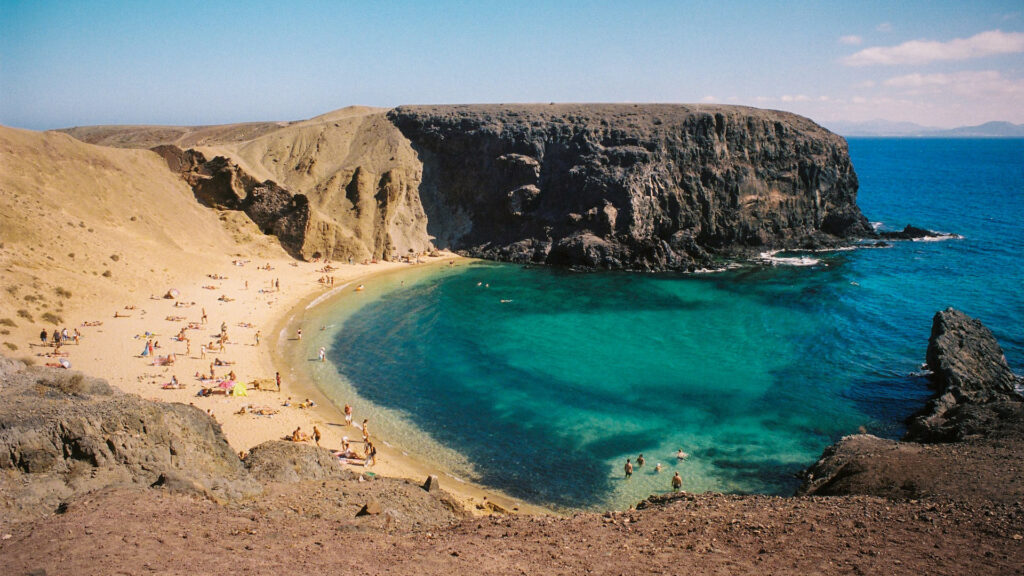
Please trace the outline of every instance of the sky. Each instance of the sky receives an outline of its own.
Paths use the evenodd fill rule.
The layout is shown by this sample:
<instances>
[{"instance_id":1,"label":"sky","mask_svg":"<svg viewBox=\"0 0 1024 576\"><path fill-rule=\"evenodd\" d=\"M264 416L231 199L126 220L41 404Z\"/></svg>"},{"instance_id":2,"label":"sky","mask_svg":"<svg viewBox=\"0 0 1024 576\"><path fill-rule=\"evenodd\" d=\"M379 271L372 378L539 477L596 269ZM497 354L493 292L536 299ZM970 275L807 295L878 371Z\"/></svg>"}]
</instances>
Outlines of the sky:
<instances>
[{"instance_id":1,"label":"sky","mask_svg":"<svg viewBox=\"0 0 1024 576\"><path fill-rule=\"evenodd\" d=\"M787 110L808 116L822 124L885 120L948 128L998 120L1024 124L1024 1L889 1L747 2L705 1L557 2L511 1L335 2L273 1L226 2L179 0L171 2L0 0L0 124L37 130L96 124L155 124L192 125L304 119L350 105L391 107L402 104L537 102L711 102Z\"/></svg>"}]
</instances>

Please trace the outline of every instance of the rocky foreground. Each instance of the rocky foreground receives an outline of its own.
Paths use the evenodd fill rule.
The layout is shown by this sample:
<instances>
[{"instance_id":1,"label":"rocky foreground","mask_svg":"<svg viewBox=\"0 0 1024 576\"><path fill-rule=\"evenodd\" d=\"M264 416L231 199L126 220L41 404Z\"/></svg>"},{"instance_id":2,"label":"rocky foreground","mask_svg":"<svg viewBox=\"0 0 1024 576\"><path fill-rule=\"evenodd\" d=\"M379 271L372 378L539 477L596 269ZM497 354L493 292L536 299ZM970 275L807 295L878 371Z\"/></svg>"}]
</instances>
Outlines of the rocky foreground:
<instances>
[{"instance_id":1,"label":"rocky foreground","mask_svg":"<svg viewBox=\"0 0 1024 576\"><path fill-rule=\"evenodd\" d=\"M517 516L468 517L441 492L410 482L365 478L342 472L322 449L279 442L260 445L242 461L232 454L215 422L190 406L153 403L112 392L103 382L6 361L0 367L0 493L3 505L0 548L6 574L208 573L483 574L583 573L1016 574L1024 573L1024 404L998 345L985 327L955 310L937 313L927 356L937 390L936 399L914 418L906 441L894 442L865 435L847 436L810 469L800 497L777 497L710 494L653 496L630 511L575 515L569 518Z\"/></svg>"}]
</instances>

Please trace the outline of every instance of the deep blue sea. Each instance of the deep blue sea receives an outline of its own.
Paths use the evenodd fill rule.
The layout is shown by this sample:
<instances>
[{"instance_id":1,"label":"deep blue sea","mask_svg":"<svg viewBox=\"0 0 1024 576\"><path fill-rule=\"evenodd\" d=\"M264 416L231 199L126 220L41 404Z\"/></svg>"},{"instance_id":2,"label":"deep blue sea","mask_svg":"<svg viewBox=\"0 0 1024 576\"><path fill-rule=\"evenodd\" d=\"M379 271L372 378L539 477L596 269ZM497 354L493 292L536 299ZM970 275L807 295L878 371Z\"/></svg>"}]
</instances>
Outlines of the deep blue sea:
<instances>
[{"instance_id":1,"label":"deep blue sea","mask_svg":"<svg viewBox=\"0 0 1024 576\"><path fill-rule=\"evenodd\" d=\"M755 265L709 274L582 273L481 262L446 267L369 282L366 292L343 297L315 312L328 329L308 341L309 350L326 344L333 363L314 367L317 383L339 403L352 402L390 442L412 455L439 463L455 476L493 487L526 501L562 509L626 507L653 493L669 491L672 472L679 471L686 490L790 494L798 484L796 473L816 460L825 446L861 427L881 436L900 437L904 420L929 397L925 379L915 375L923 361L933 313L952 305L982 320L998 337L1015 372L1024 368L1024 140L948 140L850 139L850 153L860 180L859 204L869 220L888 230L910 224L961 235L959 239L803 255L802 266ZM643 453L647 463L626 480L623 464ZM680 447L691 455L681 462L674 455Z\"/></svg>"}]
</instances>

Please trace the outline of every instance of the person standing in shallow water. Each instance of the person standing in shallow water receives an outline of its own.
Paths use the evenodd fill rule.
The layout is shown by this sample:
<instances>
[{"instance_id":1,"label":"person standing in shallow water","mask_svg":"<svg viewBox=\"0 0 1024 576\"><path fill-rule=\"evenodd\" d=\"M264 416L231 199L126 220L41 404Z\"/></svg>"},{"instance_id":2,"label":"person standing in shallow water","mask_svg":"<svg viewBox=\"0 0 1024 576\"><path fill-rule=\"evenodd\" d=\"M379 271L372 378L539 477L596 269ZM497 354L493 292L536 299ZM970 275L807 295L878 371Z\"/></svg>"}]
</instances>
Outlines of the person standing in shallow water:
<instances>
[{"instance_id":1,"label":"person standing in shallow water","mask_svg":"<svg viewBox=\"0 0 1024 576\"><path fill-rule=\"evenodd\" d=\"M630 459L627 459L624 466L625 478L630 478L633 472L633 466Z\"/></svg>"},{"instance_id":2,"label":"person standing in shallow water","mask_svg":"<svg viewBox=\"0 0 1024 576\"><path fill-rule=\"evenodd\" d=\"M674 492L680 492L682 485L682 481L680 476L678 472L676 472L671 480L672 487Z\"/></svg>"},{"instance_id":3,"label":"person standing in shallow water","mask_svg":"<svg viewBox=\"0 0 1024 576\"><path fill-rule=\"evenodd\" d=\"M640 453L637 459L637 467L641 467L645 465L645 461L644 457L642 453Z\"/></svg>"}]
</instances>

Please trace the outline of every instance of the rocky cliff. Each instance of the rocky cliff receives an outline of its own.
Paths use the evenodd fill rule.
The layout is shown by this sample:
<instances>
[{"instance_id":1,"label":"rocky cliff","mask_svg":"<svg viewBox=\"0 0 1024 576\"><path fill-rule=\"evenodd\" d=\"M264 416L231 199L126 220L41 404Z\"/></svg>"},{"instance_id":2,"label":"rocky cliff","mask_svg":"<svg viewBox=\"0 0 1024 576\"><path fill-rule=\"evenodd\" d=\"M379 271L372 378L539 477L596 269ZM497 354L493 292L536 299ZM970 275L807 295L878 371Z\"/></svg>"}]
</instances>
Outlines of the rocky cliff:
<instances>
[{"instance_id":1,"label":"rocky cliff","mask_svg":"<svg viewBox=\"0 0 1024 576\"><path fill-rule=\"evenodd\" d=\"M397 107L387 115L413 144L424 167L420 197L427 214L427 229L438 245L481 257L522 262L542 262L598 268L689 269L710 264L713 258L775 248L831 246L847 238L871 233L856 204L857 181L844 140L807 119L787 113L732 106L653 105L552 105L438 106Z\"/></svg>"},{"instance_id":2,"label":"rocky cliff","mask_svg":"<svg viewBox=\"0 0 1024 576\"><path fill-rule=\"evenodd\" d=\"M732 106L690 105L549 105L411 106L390 110L348 108L303 122L155 130L151 127L79 128L68 132L89 141L125 146L163 144L155 149L191 184L198 199L211 205L241 210L297 257L394 258L436 246L492 259L597 268L621 268L642 270L691 269L710 265L716 260L772 249L832 247L851 238L874 235L856 204L857 181L844 140L805 118L787 113Z\"/></svg>"}]
</instances>

